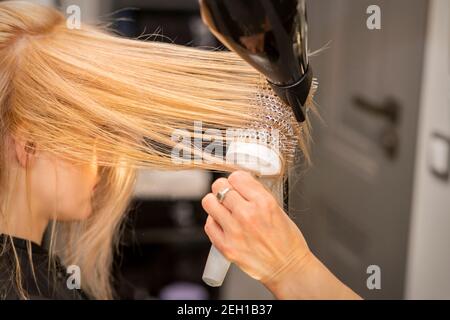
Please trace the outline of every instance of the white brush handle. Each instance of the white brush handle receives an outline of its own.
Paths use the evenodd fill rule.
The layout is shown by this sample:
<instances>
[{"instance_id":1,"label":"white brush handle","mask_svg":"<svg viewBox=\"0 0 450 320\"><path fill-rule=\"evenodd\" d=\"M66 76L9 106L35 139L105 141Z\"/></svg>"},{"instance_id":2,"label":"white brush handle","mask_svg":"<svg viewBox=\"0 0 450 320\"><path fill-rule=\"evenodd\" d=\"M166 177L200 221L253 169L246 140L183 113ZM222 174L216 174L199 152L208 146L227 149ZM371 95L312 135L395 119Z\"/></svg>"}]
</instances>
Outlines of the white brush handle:
<instances>
[{"instance_id":1,"label":"white brush handle","mask_svg":"<svg viewBox=\"0 0 450 320\"><path fill-rule=\"evenodd\" d=\"M218 251L214 245L211 245L211 247L202 278L204 282L208 285L212 287L218 287L222 285L231 263Z\"/></svg>"},{"instance_id":2,"label":"white brush handle","mask_svg":"<svg viewBox=\"0 0 450 320\"><path fill-rule=\"evenodd\" d=\"M228 146L227 157L227 161L231 161L239 165L241 168L250 170L257 171L262 175L266 175L270 176L279 174L281 170L281 161L279 155L272 149L265 145L245 142L234 141ZM218 287L222 285L231 264L217 249L214 245L212 245L209 254L205 267L202 279L207 285L214 287Z\"/></svg>"}]
</instances>

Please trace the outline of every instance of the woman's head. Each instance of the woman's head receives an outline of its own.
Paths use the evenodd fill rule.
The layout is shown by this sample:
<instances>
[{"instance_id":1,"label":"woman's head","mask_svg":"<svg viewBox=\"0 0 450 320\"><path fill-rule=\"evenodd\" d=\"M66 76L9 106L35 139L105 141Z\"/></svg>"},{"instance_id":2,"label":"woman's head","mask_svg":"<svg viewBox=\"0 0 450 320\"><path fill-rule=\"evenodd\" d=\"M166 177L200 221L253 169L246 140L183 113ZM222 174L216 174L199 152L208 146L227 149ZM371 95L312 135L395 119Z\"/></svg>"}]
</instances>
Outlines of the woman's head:
<instances>
[{"instance_id":1,"label":"woman's head","mask_svg":"<svg viewBox=\"0 0 450 320\"><path fill-rule=\"evenodd\" d=\"M92 213L92 199L98 180L98 168L95 150L93 150L91 161L84 163L71 163L48 152L42 151L34 144L12 136L8 134L5 138L5 149L7 168L4 169L10 171L9 178L4 189L9 190L14 190L18 201L23 201L19 196L28 195L29 209L35 217L44 220L50 220L69 221L85 219Z\"/></svg>"},{"instance_id":2,"label":"woman's head","mask_svg":"<svg viewBox=\"0 0 450 320\"><path fill-rule=\"evenodd\" d=\"M47 214L58 221L52 228L51 248L65 263L78 265L82 273L82 287L95 298L111 298L110 271L113 251L117 244L117 235L133 189L136 168L179 169L197 168L230 171L236 167L203 153L193 139L186 150L190 159L209 160L175 162L171 151L180 144L174 137L175 131L194 137L219 129L254 127L255 122L264 122L271 117L270 110L263 110L255 96L275 100L274 93L264 86L264 79L234 53L191 48L179 45L126 39L111 34L103 28L84 25L79 29L67 29L63 14L54 9L19 1L0 2L0 158L0 182L4 199L12 191L10 183L13 179L10 174L15 166L28 177L31 189L27 196L39 198L52 211ZM293 127L300 146L305 156L308 134L308 125L295 123ZM2 205L0 225L14 218L13 211L4 206L5 201ZM203 132L194 131L195 123L201 122ZM6 156L4 152L11 144L13 151ZM11 162L9 156L17 157L17 163Z\"/></svg>"}]
</instances>

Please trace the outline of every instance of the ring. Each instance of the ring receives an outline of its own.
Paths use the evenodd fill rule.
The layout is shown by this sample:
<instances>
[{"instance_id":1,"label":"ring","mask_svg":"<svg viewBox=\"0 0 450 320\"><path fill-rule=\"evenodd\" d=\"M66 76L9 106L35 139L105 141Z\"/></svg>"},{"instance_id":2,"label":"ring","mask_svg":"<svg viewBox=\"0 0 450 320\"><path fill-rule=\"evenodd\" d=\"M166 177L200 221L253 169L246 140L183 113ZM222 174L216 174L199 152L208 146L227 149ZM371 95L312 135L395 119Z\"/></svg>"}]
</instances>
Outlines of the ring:
<instances>
[{"instance_id":1,"label":"ring","mask_svg":"<svg viewBox=\"0 0 450 320\"><path fill-rule=\"evenodd\" d=\"M227 188L223 190L219 192L218 192L216 196L219 202L220 203L222 204L224 200L227 193L232 190L231 188Z\"/></svg>"}]
</instances>

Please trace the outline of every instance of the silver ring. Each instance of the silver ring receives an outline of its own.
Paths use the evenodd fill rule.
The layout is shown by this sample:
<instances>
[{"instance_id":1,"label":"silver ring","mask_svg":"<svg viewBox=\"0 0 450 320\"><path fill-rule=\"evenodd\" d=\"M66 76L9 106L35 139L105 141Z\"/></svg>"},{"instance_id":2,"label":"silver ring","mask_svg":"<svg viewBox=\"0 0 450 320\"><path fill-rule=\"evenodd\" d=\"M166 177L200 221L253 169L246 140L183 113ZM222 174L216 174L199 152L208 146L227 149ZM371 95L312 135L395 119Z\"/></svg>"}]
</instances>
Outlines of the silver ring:
<instances>
[{"instance_id":1,"label":"silver ring","mask_svg":"<svg viewBox=\"0 0 450 320\"><path fill-rule=\"evenodd\" d=\"M219 192L218 192L216 196L219 202L220 203L222 204L225 199L226 194L233 189L229 188L227 188L223 190Z\"/></svg>"}]
</instances>

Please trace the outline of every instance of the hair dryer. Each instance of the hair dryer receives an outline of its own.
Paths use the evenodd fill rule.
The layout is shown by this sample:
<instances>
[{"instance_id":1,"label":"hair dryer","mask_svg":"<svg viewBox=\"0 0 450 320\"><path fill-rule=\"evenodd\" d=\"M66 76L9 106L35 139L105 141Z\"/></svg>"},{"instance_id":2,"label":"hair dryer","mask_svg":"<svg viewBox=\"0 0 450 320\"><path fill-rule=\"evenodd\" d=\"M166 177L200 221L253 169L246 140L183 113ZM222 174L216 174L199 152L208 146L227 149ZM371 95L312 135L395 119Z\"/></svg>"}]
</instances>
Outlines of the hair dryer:
<instances>
[{"instance_id":1,"label":"hair dryer","mask_svg":"<svg viewBox=\"0 0 450 320\"><path fill-rule=\"evenodd\" d=\"M200 10L204 22L215 36L229 49L233 51L264 75L272 89L284 103L291 107L296 119L300 123L305 121L305 105L313 83L313 73L308 61L307 21L305 0L200 0ZM243 154L249 157L253 157L257 154L258 160L247 163L237 163L242 167L262 173L267 172L277 174L280 167L280 158L269 148L237 142L228 149L227 156ZM202 278L209 286L221 286L231 263L212 245ZM254 163L266 163L266 167L255 167ZM281 115L286 117L286 122L288 115L283 111L279 111ZM259 148L258 153L254 152L255 147ZM278 105L279 110L283 109Z\"/></svg>"},{"instance_id":2,"label":"hair dryer","mask_svg":"<svg viewBox=\"0 0 450 320\"><path fill-rule=\"evenodd\" d=\"M265 76L275 93L287 104L291 106L296 118L300 122L305 121L305 114L304 105L309 94L313 78L313 73L308 61L308 46L307 29L306 0L200 0L200 8L203 20L215 36L229 49L235 52Z\"/></svg>"}]
</instances>

